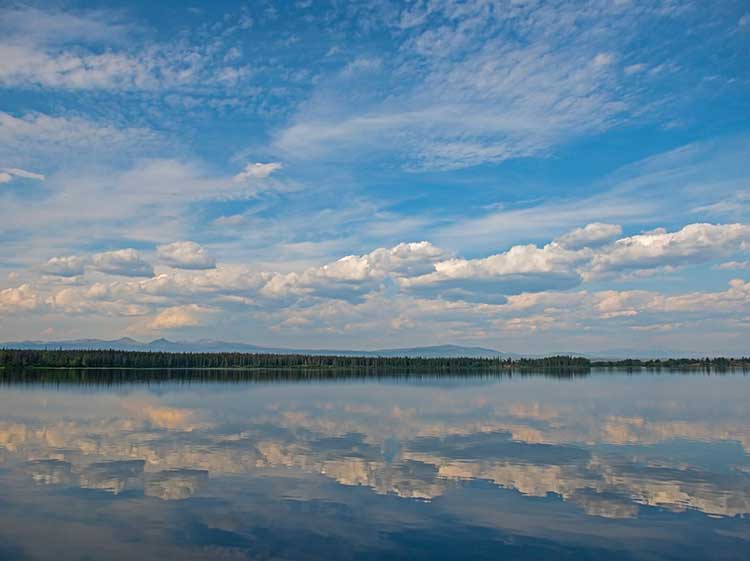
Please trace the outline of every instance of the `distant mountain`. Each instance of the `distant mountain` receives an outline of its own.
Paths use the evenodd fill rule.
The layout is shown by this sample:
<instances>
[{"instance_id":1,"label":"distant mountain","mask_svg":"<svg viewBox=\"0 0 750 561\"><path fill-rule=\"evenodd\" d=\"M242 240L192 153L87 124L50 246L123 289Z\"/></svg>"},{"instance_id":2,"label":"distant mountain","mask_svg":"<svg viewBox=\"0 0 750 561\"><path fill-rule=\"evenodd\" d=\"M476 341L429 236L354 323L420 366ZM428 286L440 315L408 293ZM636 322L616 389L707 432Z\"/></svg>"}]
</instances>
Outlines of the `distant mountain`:
<instances>
[{"instance_id":1,"label":"distant mountain","mask_svg":"<svg viewBox=\"0 0 750 561\"><path fill-rule=\"evenodd\" d=\"M678 358L686 358L693 359L709 357L716 357L721 355L716 353L695 351L685 351L669 349L664 350L652 349L609 349L601 351L586 353L581 353L580 356L584 356L593 360L616 360L635 359L648 360Z\"/></svg>"},{"instance_id":2,"label":"distant mountain","mask_svg":"<svg viewBox=\"0 0 750 561\"><path fill-rule=\"evenodd\" d=\"M304 349L273 347L205 339L194 341L172 341L162 338L144 342L127 337L114 340L85 339L54 341L24 341L0 343L0 348L45 349L77 350L81 349L98 350L107 349L131 351L190 352L225 352L358 356L441 358L459 357L480 358L540 358L545 356L560 355L588 358L592 360L652 359L677 358L702 358L706 356L718 356L714 353L667 350L637 349L609 349L593 352L574 352L552 351L545 354L509 353L481 347L447 345L372 350Z\"/></svg>"},{"instance_id":3,"label":"distant mountain","mask_svg":"<svg viewBox=\"0 0 750 561\"><path fill-rule=\"evenodd\" d=\"M458 357L479 358L516 358L521 356L511 353L500 352L496 350L479 347L469 347L453 345L440 345L435 346L408 348L385 349L373 351L365 352L367 355L387 357L410 357L433 358ZM361 352L357 351L347 351L351 353L355 353L359 356Z\"/></svg>"},{"instance_id":4,"label":"distant mountain","mask_svg":"<svg viewBox=\"0 0 750 561\"><path fill-rule=\"evenodd\" d=\"M719 353L713 352L669 350L621 348L623 349L607 349L599 351L581 352L553 351L546 355L523 355L529 358L541 358L545 356L556 355L587 358L593 361L614 361L632 359L648 360L677 358L694 359L724 356Z\"/></svg>"},{"instance_id":5,"label":"distant mountain","mask_svg":"<svg viewBox=\"0 0 750 561\"><path fill-rule=\"evenodd\" d=\"M517 358L521 356L486 348L451 345L372 350L300 349L270 347L241 343L236 343L203 339L194 342L182 341L172 341L162 338L147 342L143 342L127 337L114 340L86 339L55 341L24 341L0 343L1 348L82 350L80 349L97 350L107 349L127 351L196 352L227 352L322 355L442 358L457 357L484 358Z\"/></svg>"}]
</instances>

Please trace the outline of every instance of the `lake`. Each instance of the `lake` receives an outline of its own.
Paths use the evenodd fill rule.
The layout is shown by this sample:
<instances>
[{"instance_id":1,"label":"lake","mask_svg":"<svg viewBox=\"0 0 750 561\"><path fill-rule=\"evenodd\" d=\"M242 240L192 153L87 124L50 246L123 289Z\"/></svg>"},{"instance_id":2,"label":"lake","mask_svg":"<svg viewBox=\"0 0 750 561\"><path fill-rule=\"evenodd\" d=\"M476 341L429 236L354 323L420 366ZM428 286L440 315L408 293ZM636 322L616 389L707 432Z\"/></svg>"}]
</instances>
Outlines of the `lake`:
<instances>
[{"instance_id":1,"label":"lake","mask_svg":"<svg viewBox=\"0 0 750 561\"><path fill-rule=\"evenodd\" d=\"M422 377L367 380L200 381L175 379L153 383L30 383L6 380L0 387L0 560L307 560L533 560L748 560L750 556L750 379L744 374L594 372L587 376Z\"/></svg>"}]
</instances>

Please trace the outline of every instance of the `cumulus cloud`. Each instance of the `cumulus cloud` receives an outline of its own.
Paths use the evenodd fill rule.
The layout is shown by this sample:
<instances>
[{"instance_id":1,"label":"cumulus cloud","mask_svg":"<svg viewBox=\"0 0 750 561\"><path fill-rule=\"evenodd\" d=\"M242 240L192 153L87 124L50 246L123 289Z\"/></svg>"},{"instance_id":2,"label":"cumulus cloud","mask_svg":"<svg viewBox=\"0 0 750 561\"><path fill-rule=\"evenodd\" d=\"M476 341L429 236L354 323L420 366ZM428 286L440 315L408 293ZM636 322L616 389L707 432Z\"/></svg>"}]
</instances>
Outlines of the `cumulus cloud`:
<instances>
[{"instance_id":1,"label":"cumulus cloud","mask_svg":"<svg viewBox=\"0 0 750 561\"><path fill-rule=\"evenodd\" d=\"M670 314L701 314L704 318L720 316L750 310L750 282L736 279L729 282L727 290L715 292L695 292L666 295L652 290L604 290L593 292L582 290L577 292L564 294L552 291L537 293L526 293L509 297L506 311L513 313L523 312L525 316L543 312L552 317L561 318L566 316L572 318L606 320L663 317L671 317Z\"/></svg>"},{"instance_id":2,"label":"cumulus cloud","mask_svg":"<svg viewBox=\"0 0 750 561\"><path fill-rule=\"evenodd\" d=\"M303 272L273 275L261 290L261 294L268 297L277 298L287 297L291 294L314 294L336 298L360 298L362 294L377 286L388 277L399 278L406 275L423 274L434 269L435 264L449 255L445 251L425 241L420 242L402 243L390 248L379 248L365 255L350 255L322 266L309 268Z\"/></svg>"},{"instance_id":3,"label":"cumulus cloud","mask_svg":"<svg viewBox=\"0 0 750 561\"><path fill-rule=\"evenodd\" d=\"M601 223L591 223L582 228L578 228L560 237L556 240L560 245L568 249L574 250L586 247L596 247L613 240L622 233L622 229L620 225Z\"/></svg>"},{"instance_id":4,"label":"cumulus cloud","mask_svg":"<svg viewBox=\"0 0 750 561\"><path fill-rule=\"evenodd\" d=\"M340 280L361 280L367 278L381 278L386 275L391 274L410 276L422 273L432 269L435 263L445 258L448 254L443 250L426 241L402 243L390 248L379 248L367 254L360 256L346 256L332 263L325 265L319 269L313 269L310 274L314 276L333 278Z\"/></svg>"},{"instance_id":5,"label":"cumulus cloud","mask_svg":"<svg viewBox=\"0 0 750 561\"><path fill-rule=\"evenodd\" d=\"M149 329L156 331L198 326L201 322L201 316L209 310L195 304L176 306L167 308L158 313L148 324Z\"/></svg>"},{"instance_id":6,"label":"cumulus cloud","mask_svg":"<svg viewBox=\"0 0 750 561\"><path fill-rule=\"evenodd\" d=\"M662 229L617 240L611 247L599 252L592 261L590 271L594 274L601 274L631 270L645 270L670 266L678 266L702 263L721 258L737 251L745 251L750 248L750 224L707 224L699 223L688 225L675 232L668 232Z\"/></svg>"},{"instance_id":7,"label":"cumulus cloud","mask_svg":"<svg viewBox=\"0 0 750 561\"><path fill-rule=\"evenodd\" d=\"M91 259L91 266L98 271L114 275L129 276L137 277L142 276L152 277L154 273L152 265L144 260L139 252L131 248L112 251L95 254Z\"/></svg>"},{"instance_id":8,"label":"cumulus cloud","mask_svg":"<svg viewBox=\"0 0 750 561\"><path fill-rule=\"evenodd\" d=\"M23 284L17 287L13 287L0 290L0 313L7 314L17 312L31 311L42 305L42 300L37 290L29 284Z\"/></svg>"},{"instance_id":9,"label":"cumulus cloud","mask_svg":"<svg viewBox=\"0 0 750 561\"><path fill-rule=\"evenodd\" d=\"M210 269L215 268L216 264L215 260L203 247L196 243L191 241L181 241L159 246L157 249L157 255L161 261L170 266L175 268L186 269Z\"/></svg>"},{"instance_id":10,"label":"cumulus cloud","mask_svg":"<svg viewBox=\"0 0 750 561\"><path fill-rule=\"evenodd\" d=\"M112 290L110 286L102 283L95 283L89 286L82 286L66 287L52 292L45 297L44 302L51 309L65 314L76 315L103 316L109 318L139 316L144 316L150 312L150 307L134 297L132 292Z\"/></svg>"},{"instance_id":11,"label":"cumulus cloud","mask_svg":"<svg viewBox=\"0 0 750 561\"><path fill-rule=\"evenodd\" d=\"M717 225L693 224L673 233L658 230L593 247L570 248L556 240L542 246L518 245L487 257L461 258L426 241L403 243L297 270L279 272L248 265L220 265L204 270L172 268L153 277L151 266L133 249L102 253L86 258L72 256L52 258L43 268L50 274L69 276L79 273L83 267L128 277L144 275L150 278L98 279L62 287L43 276L39 281L3 291L3 311L49 310L69 314L89 314L109 318L142 317L130 330L144 332L205 326L214 311L224 319L242 317L271 330L298 333L359 334L441 328L444 336L451 339L484 338L501 333L515 337L530 333L561 333L617 325L633 334L651 332L666 333L679 331L694 316L726 323L739 314L750 314L750 281L733 280L726 291L665 294L651 290L584 290L592 268L603 263L619 272L623 266L652 268L663 261L653 255L665 256L666 262L684 265L745 250L746 225ZM160 251L184 264L195 265L193 257L200 254L194 246L179 242ZM597 243L605 237L582 226L571 238L570 244ZM650 247L644 260L631 248ZM653 331L653 325L671 325L674 329Z\"/></svg>"},{"instance_id":12,"label":"cumulus cloud","mask_svg":"<svg viewBox=\"0 0 750 561\"><path fill-rule=\"evenodd\" d=\"M581 278L575 267L587 258L588 253L569 250L556 243L551 243L541 248L534 245L515 246L507 251L484 258L471 260L456 258L436 263L433 272L423 275L399 279L399 284L402 288L424 294L435 293L443 297L472 300L489 301L502 301L505 295L531 291L569 288L579 284Z\"/></svg>"},{"instance_id":13,"label":"cumulus cloud","mask_svg":"<svg viewBox=\"0 0 750 561\"><path fill-rule=\"evenodd\" d=\"M83 274L87 262L85 258L77 256L62 256L50 258L42 268L44 274L66 277L78 276Z\"/></svg>"},{"instance_id":14,"label":"cumulus cloud","mask_svg":"<svg viewBox=\"0 0 750 561\"><path fill-rule=\"evenodd\" d=\"M233 179L237 182L243 182L252 179L262 179L268 177L275 172L282 169L283 165L279 162L270 162L268 163L250 163L246 165L242 172L235 175Z\"/></svg>"}]
</instances>

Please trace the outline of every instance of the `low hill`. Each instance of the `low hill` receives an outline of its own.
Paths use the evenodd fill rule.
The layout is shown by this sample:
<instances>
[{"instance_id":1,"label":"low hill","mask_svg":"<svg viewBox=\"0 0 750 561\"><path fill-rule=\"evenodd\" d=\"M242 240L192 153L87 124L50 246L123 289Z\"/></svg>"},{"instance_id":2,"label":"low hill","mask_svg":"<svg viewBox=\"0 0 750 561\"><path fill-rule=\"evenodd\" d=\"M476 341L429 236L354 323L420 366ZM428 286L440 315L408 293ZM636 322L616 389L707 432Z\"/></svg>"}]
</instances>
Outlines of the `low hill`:
<instances>
[{"instance_id":1,"label":"low hill","mask_svg":"<svg viewBox=\"0 0 750 561\"><path fill-rule=\"evenodd\" d=\"M155 351L179 353L186 352L216 353L225 352L259 353L264 354L297 354L327 356L402 357L425 358L448 358L457 357L480 358L515 358L521 355L479 347L448 345L370 350L308 349L300 349L262 346L244 343L236 343L212 340L184 341L172 341L162 338L145 342L126 337L114 340L86 339L51 341L24 341L0 343L0 348L39 350L102 350L139 351Z\"/></svg>"}]
</instances>

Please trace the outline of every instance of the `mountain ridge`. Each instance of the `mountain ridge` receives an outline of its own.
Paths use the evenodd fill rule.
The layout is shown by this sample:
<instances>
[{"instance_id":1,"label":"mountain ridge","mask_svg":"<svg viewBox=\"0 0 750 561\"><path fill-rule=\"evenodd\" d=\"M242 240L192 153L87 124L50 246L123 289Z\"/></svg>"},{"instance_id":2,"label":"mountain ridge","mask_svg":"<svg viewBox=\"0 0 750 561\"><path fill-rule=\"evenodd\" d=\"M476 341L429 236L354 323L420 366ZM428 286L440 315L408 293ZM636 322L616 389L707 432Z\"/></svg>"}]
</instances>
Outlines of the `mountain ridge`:
<instances>
[{"instance_id":1,"label":"mountain ridge","mask_svg":"<svg viewBox=\"0 0 750 561\"><path fill-rule=\"evenodd\" d=\"M123 337L118 339L108 340L92 338L53 341L31 340L11 342L0 342L0 348L64 350L108 350L173 352L177 353L192 352L216 353L221 352L232 352L266 354L299 354L333 356L409 357L418 358L541 358L547 356L559 355L588 358L592 360L614 360L637 359L698 358L720 356L716 353L692 352L672 350L607 349L589 352L551 351L545 354L537 353L519 353L502 351L478 346L465 346L450 344L369 350L315 349L277 347L208 339L202 339L194 341L173 341L163 338L143 342L129 337Z\"/></svg>"},{"instance_id":2,"label":"mountain ridge","mask_svg":"<svg viewBox=\"0 0 750 561\"><path fill-rule=\"evenodd\" d=\"M297 354L351 356L360 356L444 358L455 357L484 358L517 358L522 355L473 346L462 346L449 344L417 347L391 348L372 350L304 349L277 347L203 339L196 341L172 341L162 338L143 342L127 337L110 340L90 338L54 341L31 340L0 343L0 348L11 348L41 350L104 350L182 352L232 352L274 354Z\"/></svg>"}]
</instances>

